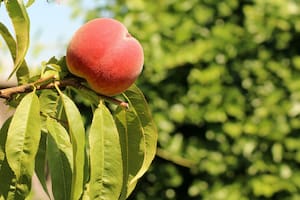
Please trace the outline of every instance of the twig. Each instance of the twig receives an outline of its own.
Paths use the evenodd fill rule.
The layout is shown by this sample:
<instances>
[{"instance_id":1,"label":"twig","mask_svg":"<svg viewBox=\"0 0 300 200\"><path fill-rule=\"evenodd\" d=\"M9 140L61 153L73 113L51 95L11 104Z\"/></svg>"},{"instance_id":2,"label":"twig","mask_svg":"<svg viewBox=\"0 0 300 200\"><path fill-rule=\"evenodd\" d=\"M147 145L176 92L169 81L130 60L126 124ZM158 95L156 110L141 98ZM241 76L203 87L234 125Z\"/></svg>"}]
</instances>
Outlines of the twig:
<instances>
[{"instance_id":1,"label":"twig","mask_svg":"<svg viewBox=\"0 0 300 200\"><path fill-rule=\"evenodd\" d=\"M114 98L109 96L107 96L97 93L98 96L103 99L107 101L120 106L124 108L128 109L129 107L128 103ZM91 89L92 88L86 87L86 86L81 84L79 89L83 89L94 92L96 92Z\"/></svg>"},{"instance_id":2,"label":"twig","mask_svg":"<svg viewBox=\"0 0 300 200\"><path fill-rule=\"evenodd\" d=\"M35 82L13 87L2 89L0 91L0 98L2 98L8 100L12 99L14 95L23 93L27 93L31 92L35 89L37 90L50 89L54 89L56 84L59 88L64 88L68 86L71 86L80 89L84 89L86 90L96 92L82 84L83 83L83 79L75 78L68 78L61 80L55 80L56 76L49 76L49 77L39 79L39 80L35 81ZM122 107L126 109L128 109L128 103L125 102L111 97L100 94L97 93L98 96L106 101L113 103Z\"/></svg>"},{"instance_id":3,"label":"twig","mask_svg":"<svg viewBox=\"0 0 300 200\"><path fill-rule=\"evenodd\" d=\"M188 159L184 158L180 156L174 155L174 154L160 148L157 148L156 155L161 158L165 160L169 161L180 166L188 168L194 168L196 167L196 163Z\"/></svg>"}]
</instances>

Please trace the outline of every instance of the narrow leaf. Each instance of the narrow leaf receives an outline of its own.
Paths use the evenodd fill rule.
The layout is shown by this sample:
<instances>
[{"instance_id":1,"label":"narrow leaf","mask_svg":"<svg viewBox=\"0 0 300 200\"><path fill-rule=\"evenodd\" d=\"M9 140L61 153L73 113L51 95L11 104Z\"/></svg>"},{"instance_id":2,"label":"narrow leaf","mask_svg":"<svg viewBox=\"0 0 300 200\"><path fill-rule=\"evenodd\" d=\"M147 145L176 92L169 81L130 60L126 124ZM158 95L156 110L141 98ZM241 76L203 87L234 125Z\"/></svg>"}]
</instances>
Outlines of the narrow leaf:
<instances>
[{"instance_id":1,"label":"narrow leaf","mask_svg":"<svg viewBox=\"0 0 300 200\"><path fill-rule=\"evenodd\" d=\"M85 132L84 127L80 113L78 109L72 100L68 97L62 93L60 93L60 94L68 123L69 128L69 132L73 149L73 173L72 180L71 195L71 199L79 199L83 191L84 174L85 156Z\"/></svg>"},{"instance_id":2,"label":"narrow leaf","mask_svg":"<svg viewBox=\"0 0 300 200\"><path fill-rule=\"evenodd\" d=\"M136 115L139 120L143 135L144 139L144 144L143 144L145 155L144 161L139 173L136 178L140 178L146 171L150 166L151 163L155 156L156 152L157 141L158 135L156 127L152 118L152 116L146 100L142 93L138 88L137 86L133 85L126 91L125 92L126 99L127 99L133 111Z\"/></svg>"},{"instance_id":3,"label":"narrow leaf","mask_svg":"<svg viewBox=\"0 0 300 200\"><path fill-rule=\"evenodd\" d=\"M30 7L35 1L36 0L28 0L26 4L26 7Z\"/></svg>"},{"instance_id":4,"label":"narrow leaf","mask_svg":"<svg viewBox=\"0 0 300 200\"><path fill-rule=\"evenodd\" d=\"M29 190L27 191L19 191L22 193L26 193L30 191L31 178L33 174L34 170L35 162L35 157L37 152L41 134L40 131L40 112L38 96L33 92L26 95L21 101L15 112L8 130L7 140L5 148L6 152L7 160L9 165L15 174L17 179L17 187L23 190L23 187L28 186Z\"/></svg>"},{"instance_id":5,"label":"narrow leaf","mask_svg":"<svg viewBox=\"0 0 300 200\"><path fill-rule=\"evenodd\" d=\"M101 101L98 108L95 111L89 135L90 153L90 166L91 172L90 176L89 189L90 199L118 199L120 195L122 186L123 178L122 162L120 140L118 132L112 116L109 111Z\"/></svg>"},{"instance_id":6,"label":"narrow leaf","mask_svg":"<svg viewBox=\"0 0 300 200\"><path fill-rule=\"evenodd\" d=\"M64 127L55 120L48 117L47 122L47 127L49 132L48 143L47 148L48 146L48 152L49 167L51 176L52 184L52 189L55 199L59 199L66 200L70 199L71 186L72 176L72 166L73 162L72 153L72 146L70 142L70 139L67 132Z\"/></svg>"},{"instance_id":7,"label":"narrow leaf","mask_svg":"<svg viewBox=\"0 0 300 200\"><path fill-rule=\"evenodd\" d=\"M11 34L10 33L6 26L2 23L0 21L0 33L2 36L8 47L10 52L13 59L14 61L16 57L16 44L15 40Z\"/></svg>"},{"instance_id":8,"label":"narrow leaf","mask_svg":"<svg viewBox=\"0 0 300 200\"><path fill-rule=\"evenodd\" d=\"M143 137L141 129L137 126L138 120L135 114L130 110L125 110L119 107L115 116L116 125L117 125L120 136L121 145L122 149L123 165L124 174L123 179L122 197L121 199L126 199L128 191L128 185L130 181L134 178L139 171L143 163L145 155L144 150L141 145L145 142L143 142Z\"/></svg>"},{"instance_id":9,"label":"narrow leaf","mask_svg":"<svg viewBox=\"0 0 300 200\"><path fill-rule=\"evenodd\" d=\"M22 0L8 0L10 1L5 1L6 9L9 15L13 25L15 31L16 37L16 51L14 63L14 68L12 72L9 77L10 78L19 68L23 62L29 46L30 34L29 36L30 28L30 21L27 13L26 8Z\"/></svg>"},{"instance_id":10,"label":"narrow leaf","mask_svg":"<svg viewBox=\"0 0 300 200\"><path fill-rule=\"evenodd\" d=\"M16 59L16 44L15 40L8 30L6 26L0 22L0 33L4 39L8 47L13 60L15 61ZM17 76L19 84L21 84L26 83L29 78L29 72L28 67L25 60L24 60L21 65L17 72Z\"/></svg>"},{"instance_id":11,"label":"narrow leaf","mask_svg":"<svg viewBox=\"0 0 300 200\"><path fill-rule=\"evenodd\" d=\"M4 162L5 156L5 146L7 135L8 129L11 122L11 118L10 118L6 120L2 126L0 130L0 171L1 169L2 163Z\"/></svg>"},{"instance_id":12,"label":"narrow leaf","mask_svg":"<svg viewBox=\"0 0 300 200\"><path fill-rule=\"evenodd\" d=\"M115 117L116 122L119 132L122 136L122 152L124 160L124 165L125 170L128 170L123 173L128 173L128 184L126 189L123 188L123 196L125 191L127 196L131 193L135 186L138 179L146 172L150 165L154 157L156 152L157 136L157 131L155 126L149 109L146 101L142 93L136 86L133 86L127 90L124 95L129 104L129 110L124 110L120 108L117 109ZM126 179L126 176L123 177Z\"/></svg>"}]
</instances>

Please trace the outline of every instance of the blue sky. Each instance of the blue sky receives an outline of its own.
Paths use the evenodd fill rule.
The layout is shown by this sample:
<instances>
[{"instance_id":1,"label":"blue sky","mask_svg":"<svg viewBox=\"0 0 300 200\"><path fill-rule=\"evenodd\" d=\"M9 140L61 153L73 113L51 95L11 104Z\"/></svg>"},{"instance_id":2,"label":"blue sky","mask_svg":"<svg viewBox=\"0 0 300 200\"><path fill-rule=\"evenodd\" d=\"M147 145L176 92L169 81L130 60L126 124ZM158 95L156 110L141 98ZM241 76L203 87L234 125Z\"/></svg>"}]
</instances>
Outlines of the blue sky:
<instances>
[{"instance_id":1,"label":"blue sky","mask_svg":"<svg viewBox=\"0 0 300 200\"><path fill-rule=\"evenodd\" d=\"M27 9L31 22L31 34L30 47L27 54L26 59L29 65L37 67L41 62L49 59L50 57L55 56L60 57L65 54L66 46L74 33L82 24L84 22L80 19L71 19L71 9L67 4L67 0L58 0L58 3L49 3L45 0L36 0L34 4ZM3 44L3 40L0 36L0 61L0 65L1 78L7 74L9 74L10 69L3 69L3 65L6 68L12 64L9 56L6 51L7 47ZM0 21L6 24L12 32L11 25L4 6L2 5L0 8ZM85 3L87 5L94 1L92 1L87 0Z\"/></svg>"}]
</instances>

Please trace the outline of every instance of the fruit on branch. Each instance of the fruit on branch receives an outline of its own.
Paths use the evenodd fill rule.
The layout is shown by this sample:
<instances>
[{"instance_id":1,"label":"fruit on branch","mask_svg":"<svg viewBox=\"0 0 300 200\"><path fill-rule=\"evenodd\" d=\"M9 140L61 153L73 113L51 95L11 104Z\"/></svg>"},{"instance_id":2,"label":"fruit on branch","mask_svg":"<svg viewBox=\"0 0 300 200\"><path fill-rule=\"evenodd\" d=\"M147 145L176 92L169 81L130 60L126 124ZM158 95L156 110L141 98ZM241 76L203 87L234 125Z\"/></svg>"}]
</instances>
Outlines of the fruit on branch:
<instances>
[{"instance_id":1,"label":"fruit on branch","mask_svg":"<svg viewBox=\"0 0 300 200\"><path fill-rule=\"evenodd\" d=\"M75 75L86 79L91 88L97 92L104 95L111 96L121 93L132 85L142 71L144 59L143 49L140 43L133 37L129 34L127 29L123 24L116 20L108 18L97 18L86 23L75 33L71 40L67 49L66 60L69 71Z\"/></svg>"}]
</instances>

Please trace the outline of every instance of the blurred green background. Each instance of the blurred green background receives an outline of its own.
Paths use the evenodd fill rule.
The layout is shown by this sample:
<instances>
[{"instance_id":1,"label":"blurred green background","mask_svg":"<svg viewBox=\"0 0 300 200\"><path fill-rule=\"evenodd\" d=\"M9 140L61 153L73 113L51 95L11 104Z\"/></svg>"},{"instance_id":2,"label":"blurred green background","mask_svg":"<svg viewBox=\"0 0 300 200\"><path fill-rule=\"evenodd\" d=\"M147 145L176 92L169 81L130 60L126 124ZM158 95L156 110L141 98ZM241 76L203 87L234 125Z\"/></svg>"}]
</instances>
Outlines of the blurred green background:
<instances>
[{"instance_id":1,"label":"blurred green background","mask_svg":"<svg viewBox=\"0 0 300 200\"><path fill-rule=\"evenodd\" d=\"M85 12L86 19L104 16L114 17L125 23L131 33L141 41L145 52L145 64L143 73L138 82L149 102L159 131L158 154L150 170L138 185L130 199L144 200L167 199L238 199L300 199L300 15L300 0L256 0L252 1L242 0L164 0L156 1L134 0L116 0L93 8ZM82 10L78 9L74 14L82 15Z\"/></svg>"},{"instance_id":2,"label":"blurred green background","mask_svg":"<svg viewBox=\"0 0 300 200\"><path fill-rule=\"evenodd\" d=\"M300 0L223 0L163 0L157 1L135 0L115 0L101 6L96 6L86 13L86 19L104 16L112 16L124 22L131 33L141 41L145 52L145 64L143 73L138 83L149 101L159 134L158 155L149 171L138 185L131 199L143 200L170 199L222 199L226 200L261 199L300 199L300 27Z\"/></svg>"},{"instance_id":3,"label":"blurred green background","mask_svg":"<svg viewBox=\"0 0 300 200\"><path fill-rule=\"evenodd\" d=\"M88 19L105 16L117 18L127 26L131 34L141 41L145 54L144 70L137 83L144 93L150 105L158 130L159 136L157 156L147 174L142 179L129 199L144 200L176 199L181 200L203 199L207 200L300 199L300 26L300 0L159 0L155 1L137 0L93 0L92 6L84 7L84 0L71 0L72 17Z\"/></svg>"}]
</instances>

